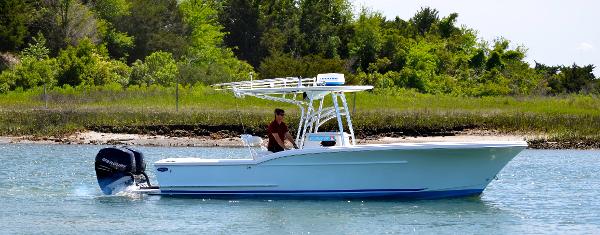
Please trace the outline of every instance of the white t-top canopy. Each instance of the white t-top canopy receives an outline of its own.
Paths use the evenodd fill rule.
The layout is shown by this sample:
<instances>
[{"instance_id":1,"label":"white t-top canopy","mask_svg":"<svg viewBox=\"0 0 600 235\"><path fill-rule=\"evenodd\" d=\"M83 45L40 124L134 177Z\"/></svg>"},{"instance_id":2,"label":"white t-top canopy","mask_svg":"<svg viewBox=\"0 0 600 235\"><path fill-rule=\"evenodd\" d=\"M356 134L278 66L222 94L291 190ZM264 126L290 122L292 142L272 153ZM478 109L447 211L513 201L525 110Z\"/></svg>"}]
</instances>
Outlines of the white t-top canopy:
<instances>
[{"instance_id":1,"label":"white t-top canopy","mask_svg":"<svg viewBox=\"0 0 600 235\"><path fill-rule=\"evenodd\" d=\"M345 81L343 74L329 73L327 74L320 74L315 78L304 78L292 77L224 83L212 85L219 90L230 90L238 97L251 96L263 99L294 104L298 106L300 111L300 118L298 126L296 138L296 143L302 148L304 145L305 136L309 133L317 133L321 125L331 119L336 120L338 124L340 139L344 139L346 135L344 131L342 116L345 116L347 125L353 145L355 144L355 137L347 102L344 93L363 91L372 89L374 86L352 86L344 85ZM331 97L332 100L331 107L326 107L324 101L326 97ZM342 145L347 145L344 141Z\"/></svg>"},{"instance_id":2,"label":"white t-top canopy","mask_svg":"<svg viewBox=\"0 0 600 235\"><path fill-rule=\"evenodd\" d=\"M373 86L309 86L305 87L287 87L271 88L267 88L237 89L237 91L245 93L254 94L280 94L299 93L315 91L319 92L323 91L340 92L348 93L349 92L355 92L369 90L373 88Z\"/></svg>"},{"instance_id":3,"label":"white t-top canopy","mask_svg":"<svg viewBox=\"0 0 600 235\"><path fill-rule=\"evenodd\" d=\"M323 81L323 78L305 78L291 77L270 79L224 83L212 85L217 89L230 89L234 92L254 95L287 94L293 93L316 92L341 92L345 93L350 92L355 92L373 89L373 86L347 86L343 84L343 74L325 74L328 75L336 75L341 78L340 82ZM341 84L343 85L330 85L332 84Z\"/></svg>"}]
</instances>

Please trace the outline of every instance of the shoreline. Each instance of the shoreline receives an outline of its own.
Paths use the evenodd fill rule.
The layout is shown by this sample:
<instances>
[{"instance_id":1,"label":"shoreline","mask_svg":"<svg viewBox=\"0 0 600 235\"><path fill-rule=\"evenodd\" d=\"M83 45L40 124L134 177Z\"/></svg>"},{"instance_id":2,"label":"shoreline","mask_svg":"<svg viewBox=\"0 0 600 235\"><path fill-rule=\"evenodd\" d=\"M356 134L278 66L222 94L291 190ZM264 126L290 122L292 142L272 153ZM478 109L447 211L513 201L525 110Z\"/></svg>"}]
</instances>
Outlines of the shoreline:
<instances>
[{"instance_id":1,"label":"shoreline","mask_svg":"<svg viewBox=\"0 0 600 235\"><path fill-rule=\"evenodd\" d=\"M92 131L76 132L71 135L63 137L45 137L23 136L0 136L0 144L46 144L109 145L150 146L171 147L245 147L239 137L204 136L190 137L179 137L163 135L108 133ZM528 149L598 149L598 147L583 143L579 143L548 141L545 136L502 134L490 131L470 131L468 132L463 132L448 136L414 136L394 137L376 136L357 139L357 144L378 144L401 143L444 142L499 141L517 141L522 140L527 141L529 145ZM266 142L265 137L262 141Z\"/></svg>"}]
</instances>

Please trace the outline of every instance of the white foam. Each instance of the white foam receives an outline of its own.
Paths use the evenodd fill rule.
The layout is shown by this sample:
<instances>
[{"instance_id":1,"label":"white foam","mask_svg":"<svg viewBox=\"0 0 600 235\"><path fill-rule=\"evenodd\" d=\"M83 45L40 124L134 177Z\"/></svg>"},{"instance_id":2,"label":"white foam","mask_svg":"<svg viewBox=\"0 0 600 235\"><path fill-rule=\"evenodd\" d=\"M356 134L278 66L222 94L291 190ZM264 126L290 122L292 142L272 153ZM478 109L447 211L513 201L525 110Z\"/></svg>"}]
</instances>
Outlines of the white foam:
<instances>
[{"instance_id":1,"label":"white foam","mask_svg":"<svg viewBox=\"0 0 600 235\"><path fill-rule=\"evenodd\" d=\"M123 188L121 188L114 190L117 192L112 194L116 196L126 197L134 199L138 199L143 197L145 195L139 192L140 188L140 187L135 185L131 185Z\"/></svg>"}]
</instances>

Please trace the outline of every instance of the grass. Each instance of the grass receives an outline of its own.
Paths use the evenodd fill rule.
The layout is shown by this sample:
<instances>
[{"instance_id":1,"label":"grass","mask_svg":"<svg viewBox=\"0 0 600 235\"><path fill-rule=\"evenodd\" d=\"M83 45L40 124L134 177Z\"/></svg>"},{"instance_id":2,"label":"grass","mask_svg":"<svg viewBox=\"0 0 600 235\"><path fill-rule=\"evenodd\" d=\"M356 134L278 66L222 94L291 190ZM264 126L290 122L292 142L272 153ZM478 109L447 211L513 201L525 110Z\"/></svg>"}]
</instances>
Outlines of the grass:
<instances>
[{"instance_id":1,"label":"grass","mask_svg":"<svg viewBox=\"0 0 600 235\"><path fill-rule=\"evenodd\" d=\"M272 110L278 106L288 111L288 124L296 125L298 113L295 106L248 97L239 100L230 93L201 86L180 88L180 111L175 110L175 89L159 87L132 87L125 89L115 86L87 88L56 88L50 91L48 109L44 108L43 90L14 91L0 96L0 135L15 135L58 136L82 130L103 130L136 133L172 133L174 129L184 129L190 134L201 135L221 129L237 133L247 132L257 134L264 134L264 127L272 117ZM376 91L357 93L353 123L358 134L362 136L380 135L420 135L445 134L466 129L483 129L509 133L546 135L550 140L589 141L600 140L600 98L588 95L572 95L557 97L461 97L421 94L408 91ZM354 97L351 93L348 97L351 110ZM334 129L332 122L324 129Z\"/></svg>"}]
</instances>

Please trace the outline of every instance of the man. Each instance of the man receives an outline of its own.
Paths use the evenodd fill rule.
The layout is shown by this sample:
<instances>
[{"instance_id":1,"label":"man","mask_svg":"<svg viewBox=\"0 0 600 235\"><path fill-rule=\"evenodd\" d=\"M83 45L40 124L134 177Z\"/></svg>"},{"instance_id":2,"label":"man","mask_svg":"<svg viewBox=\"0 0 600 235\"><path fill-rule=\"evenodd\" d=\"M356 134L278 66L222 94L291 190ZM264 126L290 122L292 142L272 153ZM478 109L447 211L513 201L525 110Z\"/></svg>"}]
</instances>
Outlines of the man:
<instances>
[{"instance_id":1,"label":"man","mask_svg":"<svg viewBox=\"0 0 600 235\"><path fill-rule=\"evenodd\" d=\"M270 123L267 129L269 140L267 149L272 152L277 152L281 151L286 150L284 141L287 140L293 144L294 148L298 148L293 138L289 132L287 125L283 121L285 114L284 110L277 108L274 112L275 116L274 120Z\"/></svg>"}]
</instances>

